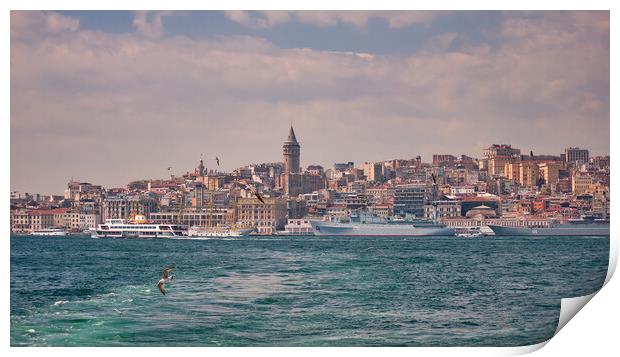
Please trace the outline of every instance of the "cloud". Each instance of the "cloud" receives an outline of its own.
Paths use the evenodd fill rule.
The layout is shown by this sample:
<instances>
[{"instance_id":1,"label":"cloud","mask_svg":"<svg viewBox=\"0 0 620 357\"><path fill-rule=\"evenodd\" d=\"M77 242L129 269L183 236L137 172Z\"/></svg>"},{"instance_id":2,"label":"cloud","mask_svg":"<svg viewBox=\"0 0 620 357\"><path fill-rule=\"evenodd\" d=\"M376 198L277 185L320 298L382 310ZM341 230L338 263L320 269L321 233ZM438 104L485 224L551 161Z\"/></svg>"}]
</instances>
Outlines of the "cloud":
<instances>
[{"instance_id":1,"label":"cloud","mask_svg":"<svg viewBox=\"0 0 620 357\"><path fill-rule=\"evenodd\" d=\"M244 26L254 28L265 28L272 27L284 24L296 19L301 23L321 27L334 27L340 23L350 25L360 30L365 30L368 24L371 19L378 19L387 23L390 28L400 28L416 24L422 24L426 25L430 23L441 14L441 12L421 11L226 11L225 14L230 20L238 23Z\"/></svg>"},{"instance_id":2,"label":"cloud","mask_svg":"<svg viewBox=\"0 0 620 357\"><path fill-rule=\"evenodd\" d=\"M26 11L11 11L10 26L11 36L12 40L22 40L40 36L52 35L75 31L79 29L80 24L79 20L52 12Z\"/></svg>"},{"instance_id":3,"label":"cloud","mask_svg":"<svg viewBox=\"0 0 620 357\"><path fill-rule=\"evenodd\" d=\"M339 160L363 161L413 157L419 154L428 159L434 152L477 155L486 144L504 142L535 152L558 153L567 145L589 146L593 153L609 152L609 37L608 14L554 13L543 16L521 17L508 14L494 35L495 45L459 38L459 46L453 46L454 34L446 33L428 41L431 45L412 55L385 55L279 47L264 39L250 36L226 36L192 39L180 36L161 36L157 41L136 33L115 34L78 29L74 26L51 26L63 30L11 42L11 182L30 189L47 186L59 192L69 176L118 186L139 177L164 177L167 167L192 169L201 153L222 158L222 166L229 170L248 163L281 160L281 144L292 119L302 146L302 165L317 163L328 166ZM36 15L40 20L55 13L40 13ZM159 23L150 13L149 22Z\"/></svg>"},{"instance_id":4,"label":"cloud","mask_svg":"<svg viewBox=\"0 0 620 357\"><path fill-rule=\"evenodd\" d=\"M375 19L381 20L387 23L390 28L400 28L416 24L428 24L438 17L441 12L421 11L300 11L295 14L299 22L313 25L321 27L330 27L335 26L340 23L351 25L360 30L365 30L370 20Z\"/></svg>"},{"instance_id":5,"label":"cloud","mask_svg":"<svg viewBox=\"0 0 620 357\"><path fill-rule=\"evenodd\" d=\"M162 17L174 14L170 11L136 11L133 21L133 25L137 31L145 36L153 38L158 38L162 36L164 32L164 26L163 28Z\"/></svg>"},{"instance_id":6,"label":"cloud","mask_svg":"<svg viewBox=\"0 0 620 357\"><path fill-rule=\"evenodd\" d=\"M292 19L288 11L257 11L253 12L247 11L225 11L225 16L232 21L236 22L244 26L252 28L264 28L277 26L288 22Z\"/></svg>"}]
</instances>

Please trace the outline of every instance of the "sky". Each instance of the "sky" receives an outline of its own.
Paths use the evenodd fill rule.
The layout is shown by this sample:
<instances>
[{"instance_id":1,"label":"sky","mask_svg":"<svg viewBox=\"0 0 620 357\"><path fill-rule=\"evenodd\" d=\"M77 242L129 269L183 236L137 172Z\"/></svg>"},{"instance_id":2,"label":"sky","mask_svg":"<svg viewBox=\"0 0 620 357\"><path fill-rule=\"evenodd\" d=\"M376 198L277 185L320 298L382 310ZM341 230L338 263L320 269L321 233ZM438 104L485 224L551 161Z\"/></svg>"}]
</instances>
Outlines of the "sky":
<instances>
[{"instance_id":1,"label":"sky","mask_svg":"<svg viewBox=\"0 0 620 357\"><path fill-rule=\"evenodd\" d=\"M61 195L70 179L121 188L131 180L167 177L167 166L176 175L193 170L202 156L208 169L218 169L214 158L219 156L223 172L252 163L282 161L282 147L292 123L301 146L301 165L319 164L331 168L335 162L366 162L419 156L430 162L434 153L479 156L484 148L496 143L511 144L525 152L559 155L568 146L588 147L592 155L609 155L610 137L610 110L609 11L506 11L149 11L11 11L10 72L11 190Z\"/></svg>"}]
</instances>

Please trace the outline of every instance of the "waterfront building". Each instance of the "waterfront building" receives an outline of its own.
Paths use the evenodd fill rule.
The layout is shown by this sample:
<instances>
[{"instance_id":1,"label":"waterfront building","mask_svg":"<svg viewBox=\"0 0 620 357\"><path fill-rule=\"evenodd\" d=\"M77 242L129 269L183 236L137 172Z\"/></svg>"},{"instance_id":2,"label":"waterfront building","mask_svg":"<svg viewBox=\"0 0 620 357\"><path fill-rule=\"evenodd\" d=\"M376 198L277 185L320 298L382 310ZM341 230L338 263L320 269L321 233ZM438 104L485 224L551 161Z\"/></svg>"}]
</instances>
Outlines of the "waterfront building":
<instances>
[{"instance_id":1,"label":"waterfront building","mask_svg":"<svg viewBox=\"0 0 620 357\"><path fill-rule=\"evenodd\" d=\"M78 211L66 211L63 215L63 223L59 225L71 231L83 231L87 229L91 229L96 228L99 223L100 225L100 217L98 214L86 213L82 213ZM51 213L55 213L53 209Z\"/></svg>"},{"instance_id":2,"label":"waterfront building","mask_svg":"<svg viewBox=\"0 0 620 357\"><path fill-rule=\"evenodd\" d=\"M153 212L149 213L148 218L149 222L156 224L170 224L177 223L185 225L189 227L196 226L213 228L233 225L234 221L234 210L226 208L205 208L207 209L195 210L190 210L181 212L177 211L165 212Z\"/></svg>"},{"instance_id":3,"label":"waterfront building","mask_svg":"<svg viewBox=\"0 0 620 357\"><path fill-rule=\"evenodd\" d=\"M64 222L63 226L70 230L75 231L79 230L80 228L80 213L76 211L67 211L64 215Z\"/></svg>"},{"instance_id":4,"label":"waterfront building","mask_svg":"<svg viewBox=\"0 0 620 357\"><path fill-rule=\"evenodd\" d=\"M49 210L15 210L11 212L11 232L30 232L52 227L54 226L54 214Z\"/></svg>"},{"instance_id":5,"label":"waterfront building","mask_svg":"<svg viewBox=\"0 0 620 357\"><path fill-rule=\"evenodd\" d=\"M92 214L80 213L79 217L78 230L82 231L88 229L94 229L101 223L100 216L101 215L96 214Z\"/></svg>"},{"instance_id":6,"label":"waterfront building","mask_svg":"<svg viewBox=\"0 0 620 357\"><path fill-rule=\"evenodd\" d=\"M433 201L428 204L424 205L424 219L433 219L442 220L440 219L459 217L461 216L461 202L458 200L436 200L438 201Z\"/></svg>"},{"instance_id":7,"label":"waterfront building","mask_svg":"<svg viewBox=\"0 0 620 357\"><path fill-rule=\"evenodd\" d=\"M442 223L452 228L462 228L485 227L489 225L494 225L508 227L539 227L543 228L549 226L549 220L545 217L532 216L508 218L488 218L483 215L475 218L447 218L442 220Z\"/></svg>"},{"instance_id":8,"label":"waterfront building","mask_svg":"<svg viewBox=\"0 0 620 357\"><path fill-rule=\"evenodd\" d=\"M34 231L52 227L53 225L53 213L48 210L35 210L30 212L31 218L31 230Z\"/></svg>"},{"instance_id":9,"label":"waterfront building","mask_svg":"<svg viewBox=\"0 0 620 357\"><path fill-rule=\"evenodd\" d=\"M31 216L27 210L11 210L10 218L11 220L11 232L27 232L31 230Z\"/></svg>"},{"instance_id":10,"label":"waterfront building","mask_svg":"<svg viewBox=\"0 0 620 357\"><path fill-rule=\"evenodd\" d=\"M282 230L286 223L287 208L286 199L282 197L274 198L264 197L264 204L256 198L239 198L236 203L235 210L236 225L241 228L256 228L257 232L263 234L275 234L276 230Z\"/></svg>"},{"instance_id":11,"label":"waterfront building","mask_svg":"<svg viewBox=\"0 0 620 357\"><path fill-rule=\"evenodd\" d=\"M60 227L65 226L65 214L70 210L67 208L58 208L54 209L51 209L50 212L52 213L53 217L53 226L56 227Z\"/></svg>"}]
</instances>

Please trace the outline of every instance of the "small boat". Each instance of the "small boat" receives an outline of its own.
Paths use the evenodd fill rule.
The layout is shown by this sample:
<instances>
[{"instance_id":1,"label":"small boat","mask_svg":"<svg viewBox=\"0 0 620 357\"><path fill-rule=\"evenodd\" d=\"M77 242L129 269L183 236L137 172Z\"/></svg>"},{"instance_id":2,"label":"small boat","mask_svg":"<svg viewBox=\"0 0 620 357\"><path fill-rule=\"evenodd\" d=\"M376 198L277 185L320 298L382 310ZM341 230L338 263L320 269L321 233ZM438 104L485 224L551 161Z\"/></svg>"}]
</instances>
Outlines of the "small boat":
<instances>
[{"instance_id":1,"label":"small boat","mask_svg":"<svg viewBox=\"0 0 620 357\"><path fill-rule=\"evenodd\" d=\"M455 236L458 237L471 238L476 237L480 237L484 236L484 234L479 227L468 227L466 228L459 228L455 230Z\"/></svg>"},{"instance_id":2,"label":"small boat","mask_svg":"<svg viewBox=\"0 0 620 357\"><path fill-rule=\"evenodd\" d=\"M481 237L483 236L482 233L478 232L465 232L461 233L456 233L455 236L459 237L470 238L477 237Z\"/></svg>"},{"instance_id":3,"label":"small boat","mask_svg":"<svg viewBox=\"0 0 620 357\"><path fill-rule=\"evenodd\" d=\"M36 230L31 232L30 235L41 236L67 236L68 232L63 228L43 228L45 229Z\"/></svg>"}]
</instances>

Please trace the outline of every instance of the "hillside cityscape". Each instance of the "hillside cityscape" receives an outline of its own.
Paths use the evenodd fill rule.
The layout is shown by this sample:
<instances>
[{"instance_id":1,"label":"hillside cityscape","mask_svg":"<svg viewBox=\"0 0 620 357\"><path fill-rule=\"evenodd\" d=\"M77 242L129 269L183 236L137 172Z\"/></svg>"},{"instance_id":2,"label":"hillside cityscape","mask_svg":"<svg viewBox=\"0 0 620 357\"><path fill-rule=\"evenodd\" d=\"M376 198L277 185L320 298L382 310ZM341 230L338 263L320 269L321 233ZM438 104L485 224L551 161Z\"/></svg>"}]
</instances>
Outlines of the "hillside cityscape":
<instances>
[{"instance_id":1,"label":"hillside cityscape","mask_svg":"<svg viewBox=\"0 0 620 357\"><path fill-rule=\"evenodd\" d=\"M142 178L128 183L125 187L104 187L95 182L69 181L62 195L44 195L11 191L11 233L28 233L52 227L61 227L73 233L85 232L110 219L134 220L138 217L152 223L207 227L235 226L253 228L253 234L269 235L281 233L296 234L312 234L308 219L346 222L355 212L362 212L378 217L422 218L437 221L455 229L475 227L481 229L489 224L526 226L553 219L559 222L587 217L609 220L610 156L590 156L587 148L567 147L562 154L543 154L525 151L507 144L491 144L481 151L481 158L445 153L434 154L431 162L423 162L421 157L361 163L348 162L336 163L330 168L315 165L301 166L301 145L292 126L283 145L283 161L279 162L249 164L228 172L218 171L219 158L213 158L214 167L207 168L201 156L196 167L178 176L169 166L170 177L153 179Z\"/></svg>"}]
</instances>

